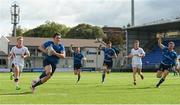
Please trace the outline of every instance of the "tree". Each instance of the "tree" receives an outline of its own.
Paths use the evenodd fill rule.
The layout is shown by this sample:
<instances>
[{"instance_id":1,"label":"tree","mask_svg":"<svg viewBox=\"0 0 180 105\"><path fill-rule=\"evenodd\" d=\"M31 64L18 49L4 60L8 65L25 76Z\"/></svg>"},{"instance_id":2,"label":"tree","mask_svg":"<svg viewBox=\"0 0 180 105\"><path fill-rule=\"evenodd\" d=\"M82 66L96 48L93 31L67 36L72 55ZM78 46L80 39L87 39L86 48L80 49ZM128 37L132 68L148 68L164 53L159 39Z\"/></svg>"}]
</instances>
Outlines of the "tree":
<instances>
[{"instance_id":1,"label":"tree","mask_svg":"<svg viewBox=\"0 0 180 105\"><path fill-rule=\"evenodd\" d=\"M20 36L24 34L23 33L27 31L27 29L23 28L20 27L22 26L18 26L16 30L16 36Z\"/></svg>"},{"instance_id":2,"label":"tree","mask_svg":"<svg viewBox=\"0 0 180 105\"><path fill-rule=\"evenodd\" d=\"M94 26L87 24L80 24L76 26L70 29L70 30L65 37L68 38L72 38L87 39L93 39L100 38L104 37L104 33L102 29L100 27Z\"/></svg>"},{"instance_id":3,"label":"tree","mask_svg":"<svg viewBox=\"0 0 180 105\"><path fill-rule=\"evenodd\" d=\"M24 36L31 37L52 37L54 33L61 33L63 38L64 37L65 37L70 28L64 25L53 22L47 21L46 20L45 24L43 24L33 29L29 30L23 34Z\"/></svg>"}]
</instances>

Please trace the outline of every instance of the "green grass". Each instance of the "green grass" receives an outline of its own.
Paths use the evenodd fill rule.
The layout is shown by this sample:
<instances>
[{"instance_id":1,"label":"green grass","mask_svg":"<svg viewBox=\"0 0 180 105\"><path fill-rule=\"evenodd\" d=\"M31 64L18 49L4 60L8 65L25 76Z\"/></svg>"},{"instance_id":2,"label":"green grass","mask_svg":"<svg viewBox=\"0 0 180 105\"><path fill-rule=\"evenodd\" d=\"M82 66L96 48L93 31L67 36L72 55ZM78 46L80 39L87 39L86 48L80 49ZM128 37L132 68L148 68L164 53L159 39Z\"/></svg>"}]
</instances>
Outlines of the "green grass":
<instances>
[{"instance_id":1,"label":"green grass","mask_svg":"<svg viewBox=\"0 0 180 105\"><path fill-rule=\"evenodd\" d=\"M30 89L30 81L38 77L41 73L22 73L20 81L20 85L22 89L18 91L15 88L14 83L9 78L9 73L0 73L0 104L25 104L29 103L34 104L59 104L57 103L66 104L123 104L180 104L180 77L175 77L170 74L167 79L160 88L155 88L155 85L159 79L155 78L155 73L144 73L146 79L142 80L138 76L137 86L133 86L132 81L132 73L112 73L108 75L104 84L100 84L101 78L101 73L97 72L83 72L81 80L77 85L76 82L76 76L74 76L72 72L56 72L50 80L46 83L38 87L35 94L31 94Z\"/></svg>"}]
</instances>

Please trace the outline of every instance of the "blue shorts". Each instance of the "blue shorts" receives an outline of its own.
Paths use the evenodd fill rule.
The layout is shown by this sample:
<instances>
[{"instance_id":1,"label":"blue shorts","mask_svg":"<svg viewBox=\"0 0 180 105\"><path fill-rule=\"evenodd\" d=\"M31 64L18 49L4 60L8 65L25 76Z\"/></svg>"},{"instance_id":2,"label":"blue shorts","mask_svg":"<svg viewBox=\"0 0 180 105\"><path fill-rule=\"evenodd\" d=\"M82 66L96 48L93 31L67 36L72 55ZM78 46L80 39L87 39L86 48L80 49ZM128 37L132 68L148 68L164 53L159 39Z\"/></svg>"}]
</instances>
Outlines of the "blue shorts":
<instances>
[{"instance_id":1,"label":"blue shorts","mask_svg":"<svg viewBox=\"0 0 180 105\"><path fill-rule=\"evenodd\" d=\"M77 70L81 68L82 66L82 64L74 64L74 70Z\"/></svg>"},{"instance_id":2,"label":"blue shorts","mask_svg":"<svg viewBox=\"0 0 180 105\"><path fill-rule=\"evenodd\" d=\"M111 69L113 65L113 61L107 62L108 61L104 61L103 65L106 66L107 66L108 69Z\"/></svg>"},{"instance_id":3,"label":"blue shorts","mask_svg":"<svg viewBox=\"0 0 180 105\"><path fill-rule=\"evenodd\" d=\"M172 66L163 64L162 62L159 67L159 71L163 71L166 70L171 71L172 70Z\"/></svg>"},{"instance_id":4,"label":"blue shorts","mask_svg":"<svg viewBox=\"0 0 180 105\"><path fill-rule=\"evenodd\" d=\"M46 65L51 65L52 69L52 72L51 74L52 76L55 71L56 69L56 64L55 64L51 62L46 59L44 59L43 62L43 67L48 66Z\"/></svg>"}]
</instances>

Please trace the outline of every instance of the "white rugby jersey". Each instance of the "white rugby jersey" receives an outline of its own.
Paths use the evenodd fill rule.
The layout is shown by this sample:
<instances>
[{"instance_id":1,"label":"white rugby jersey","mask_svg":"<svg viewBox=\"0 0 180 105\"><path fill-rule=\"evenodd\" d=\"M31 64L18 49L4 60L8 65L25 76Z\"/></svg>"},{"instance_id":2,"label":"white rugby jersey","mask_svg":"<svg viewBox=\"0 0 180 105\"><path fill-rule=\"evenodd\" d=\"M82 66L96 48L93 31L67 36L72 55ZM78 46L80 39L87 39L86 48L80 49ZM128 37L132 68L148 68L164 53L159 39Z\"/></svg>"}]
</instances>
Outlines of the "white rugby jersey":
<instances>
[{"instance_id":1,"label":"white rugby jersey","mask_svg":"<svg viewBox=\"0 0 180 105\"><path fill-rule=\"evenodd\" d=\"M145 56L145 53L143 49L139 47L138 49L133 49L135 48L131 49L131 54L133 55L137 55L144 54ZM142 60L141 57L135 56L133 56L132 59L132 64L142 64Z\"/></svg>"},{"instance_id":2,"label":"white rugby jersey","mask_svg":"<svg viewBox=\"0 0 180 105\"><path fill-rule=\"evenodd\" d=\"M14 55L13 56L13 58L12 63L16 65L19 65L24 66L24 58L22 58L22 55L26 54L30 54L28 48L24 46L20 48L19 48L15 46L11 49L10 54Z\"/></svg>"}]
</instances>

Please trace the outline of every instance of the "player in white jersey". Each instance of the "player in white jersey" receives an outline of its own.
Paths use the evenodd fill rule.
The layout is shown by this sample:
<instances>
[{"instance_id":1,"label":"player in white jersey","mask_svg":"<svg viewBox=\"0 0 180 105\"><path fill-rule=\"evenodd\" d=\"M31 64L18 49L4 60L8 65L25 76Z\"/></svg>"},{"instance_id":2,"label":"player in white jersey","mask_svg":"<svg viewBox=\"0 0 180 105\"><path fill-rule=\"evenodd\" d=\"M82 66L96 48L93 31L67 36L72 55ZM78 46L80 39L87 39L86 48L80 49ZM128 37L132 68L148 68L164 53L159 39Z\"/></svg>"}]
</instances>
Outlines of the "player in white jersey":
<instances>
[{"instance_id":1,"label":"player in white jersey","mask_svg":"<svg viewBox=\"0 0 180 105\"><path fill-rule=\"evenodd\" d=\"M176 68L176 72L178 72L180 77L180 55L177 56Z\"/></svg>"},{"instance_id":2,"label":"player in white jersey","mask_svg":"<svg viewBox=\"0 0 180 105\"><path fill-rule=\"evenodd\" d=\"M145 55L145 53L143 49L139 47L139 41L137 40L135 40L134 44L134 48L131 49L131 53L126 57L131 58L132 58L132 64L133 76L133 80L134 80L133 84L136 85L136 73L138 73L143 81L144 77L142 71L142 57L146 56Z\"/></svg>"},{"instance_id":3,"label":"player in white jersey","mask_svg":"<svg viewBox=\"0 0 180 105\"><path fill-rule=\"evenodd\" d=\"M28 48L23 45L23 38L24 37L21 36L17 37L17 42L16 46L12 47L12 48L9 54L9 59L11 59L12 72L11 73L11 78L12 80L14 76L14 81L16 85L16 90L19 90L20 89L19 84L19 80L20 74L23 69L24 65L24 59L28 57L29 55L30 57L30 54L28 50Z\"/></svg>"}]
</instances>

